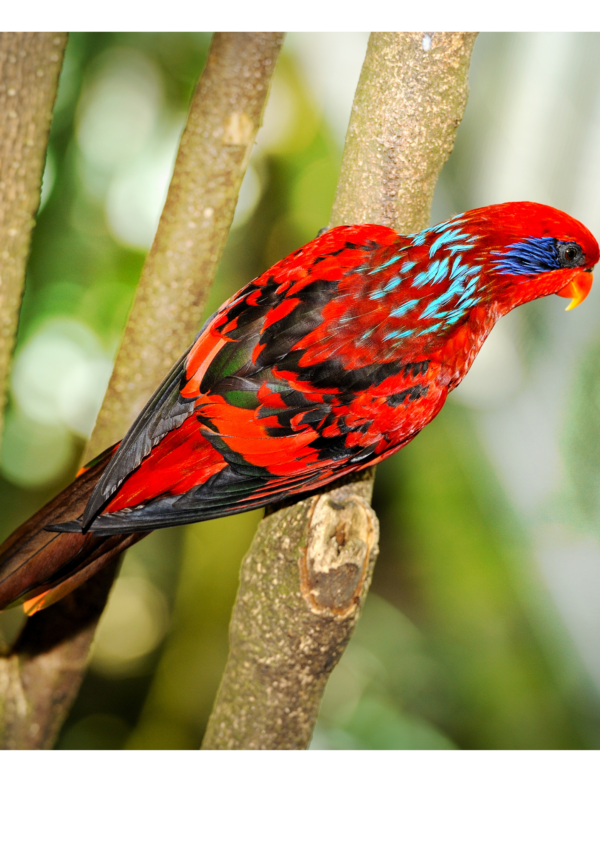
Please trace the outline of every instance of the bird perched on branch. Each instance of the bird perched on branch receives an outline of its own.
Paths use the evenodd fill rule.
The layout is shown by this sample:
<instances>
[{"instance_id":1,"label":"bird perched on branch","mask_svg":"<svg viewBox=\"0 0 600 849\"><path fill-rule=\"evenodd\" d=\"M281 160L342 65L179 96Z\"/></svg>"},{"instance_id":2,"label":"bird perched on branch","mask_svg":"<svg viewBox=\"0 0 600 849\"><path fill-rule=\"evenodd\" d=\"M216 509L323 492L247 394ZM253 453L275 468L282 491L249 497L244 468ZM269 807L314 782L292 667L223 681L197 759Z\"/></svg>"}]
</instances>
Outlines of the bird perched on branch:
<instances>
[{"instance_id":1,"label":"bird perched on branch","mask_svg":"<svg viewBox=\"0 0 600 849\"><path fill-rule=\"evenodd\" d=\"M600 250L595 239L582 223L548 206L523 202L492 206L467 212L420 233L404 236L386 227L368 224L333 228L281 261L239 291L206 322L193 345L175 365L122 440L81 471L73 483L13 534L0 549L0 609L20 598L31 614L60 599L104 566L109 559L153 529L205 520L249 510L311 491L347 473L376 464L411 441L439 413L449 392L461 382L496 321L515 307L551 293L571 299L569 310L587 297Z\"/></svg>"}]
</instances>

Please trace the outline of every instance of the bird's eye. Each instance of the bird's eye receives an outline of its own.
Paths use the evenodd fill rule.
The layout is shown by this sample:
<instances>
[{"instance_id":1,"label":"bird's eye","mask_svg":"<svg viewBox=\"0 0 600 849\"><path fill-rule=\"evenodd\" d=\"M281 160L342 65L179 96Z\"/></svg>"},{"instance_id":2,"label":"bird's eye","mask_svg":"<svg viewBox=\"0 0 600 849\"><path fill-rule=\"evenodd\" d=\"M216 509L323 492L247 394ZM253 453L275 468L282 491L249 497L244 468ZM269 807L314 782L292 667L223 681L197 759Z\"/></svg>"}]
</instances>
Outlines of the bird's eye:
<instances>
[{"instance_id":1,"label":"bird's eye","mask_svg":"<svg viewBox=\"0 0 600 849\"><path fill-rule=\"evenodd\" d=\"M567 268L572 268L585 265L585 256L583 251L577 243L572 242L570 243L557 243L560 267Z\"/></svg>"}]
</instances>

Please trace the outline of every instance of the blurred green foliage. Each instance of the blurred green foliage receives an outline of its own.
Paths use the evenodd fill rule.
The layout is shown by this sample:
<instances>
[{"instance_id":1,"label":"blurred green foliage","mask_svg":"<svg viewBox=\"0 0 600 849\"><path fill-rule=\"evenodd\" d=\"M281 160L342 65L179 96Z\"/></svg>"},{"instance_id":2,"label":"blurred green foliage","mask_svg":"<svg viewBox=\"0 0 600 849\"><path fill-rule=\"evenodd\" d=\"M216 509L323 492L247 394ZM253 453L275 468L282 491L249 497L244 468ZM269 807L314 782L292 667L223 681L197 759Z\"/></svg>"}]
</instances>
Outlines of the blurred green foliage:
<instances>
[{"instance_id":1,"label":"blurred green foliage","mask_svg":"<svg viewBox=\"0 0 600 849\"><path fill-rule=\"evenodd\" d=\"M382 548L373 587L352 642L328 684L313 742L313 748L585 748L599 745L600 707L597 691L534 563L534 541L526 513L515 503L484 438L485 410L455 403L410 446L380 466L374 503L381 520ZM71 479L99 407L139 274L160 213L189 99L206 59L210 38L208 34L71 34L55 114L20 323L0 471L0 531L6 535ZM199 747L226 658L228 621L236 590L239 563L252 538L260 514L251 514L155 533L128 552L97 636L90 669L57 745L61 749ZM349 106L367 41L362 36L290 36L277 69L270 99L207 312L264 269L311 238L328 222L341 159L344 123L336 110L341 100ZM477 45L473 69L474 101L436 195L435 220L479 203L476 160L495 92L519 42L510 36L486 36ZM597 417L588 417L573 450L572 502L583 492L584 509L597 515ZM533 372L539 352L552 348L551 313L529 310L512 334L523 341L514 357L513 383ZM587 395L597 396L597 366L583 371L584 388L572 410L576 419ZM13 611L0 615L5 640L19 627L19 614ZM503 347L504 381L510 389L510 340Z\"/></svg>"}]
</instances>

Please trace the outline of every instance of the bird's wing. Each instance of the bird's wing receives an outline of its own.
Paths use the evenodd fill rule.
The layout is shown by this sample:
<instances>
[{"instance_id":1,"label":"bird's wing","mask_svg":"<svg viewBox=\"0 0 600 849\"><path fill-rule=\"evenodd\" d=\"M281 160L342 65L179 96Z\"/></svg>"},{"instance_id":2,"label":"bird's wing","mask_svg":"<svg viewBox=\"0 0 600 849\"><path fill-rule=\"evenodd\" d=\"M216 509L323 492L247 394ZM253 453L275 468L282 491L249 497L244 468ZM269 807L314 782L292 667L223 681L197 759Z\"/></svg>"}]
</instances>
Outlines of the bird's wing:
<instances>
[{"instance_id":1,"label":"bird's wing","mask_svg":"<svg viewBox=\"0 0 600 849\"><path fill-rule=\"evenodd\" d=\"M183 424L193 411L193 404L181 397L180 390L187 357L191 349L189 349L174 366L158 389L151 398L121 442L87 504L82 519L85 528L116 491L127 476L138 467L167 433Z\"/></svg>"},{"instance_id":2,"label":"bird's wing","mask_svg":"<svg viewBox=\"0 0 600 849\"><path fill-rule=\"evenodd\" d=\"M353 329L332 321L329 308L353 297L348 291L341 295L341 282L372 263L371 255L393 231L369 225L331 230L248 285L217 312L150 401L121 444L96 487L83 518L83 527L100 534L142 530L206 519L250 509L317 487L350 470L374 463L413 437L440 407L444 399L432 386L434 364L398 354L386 359L377 348L363 345L365 352L357 359Z\"/></svg>"}]
</instances>

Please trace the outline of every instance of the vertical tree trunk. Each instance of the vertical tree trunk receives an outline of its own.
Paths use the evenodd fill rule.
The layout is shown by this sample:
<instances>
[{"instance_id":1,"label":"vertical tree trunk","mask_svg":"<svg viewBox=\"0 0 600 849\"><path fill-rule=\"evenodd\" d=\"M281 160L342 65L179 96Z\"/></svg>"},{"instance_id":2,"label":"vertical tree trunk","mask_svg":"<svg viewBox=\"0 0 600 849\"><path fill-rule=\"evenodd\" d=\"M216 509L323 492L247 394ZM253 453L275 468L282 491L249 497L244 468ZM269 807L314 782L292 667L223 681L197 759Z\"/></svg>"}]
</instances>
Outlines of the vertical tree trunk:
<instances>
[{"instance_id":1,"label":"vertical tree trunk","mask_svg":"<svg viewBox=\"0 0 600 849\"><path fill-rule=\"evenodd\" d=\"M107 392L84 458L90 459L121 438L158 385L198 332L206 302L234 214L239 191L260 125L271 79L283 40L282 33L215 33L206 66L196 91L182 138L171 183L154 242L147 258Z\"/></svg>"},{"instance_id":2,"label":"vertical tree trunk","mask_svg":"<svg viewBox=\"0 0 600 849\"><path fill-rule=\"evenodd\" d=\"M370 506L373 472L368 471L333 485L324 493L268 513L262 521L250 550L243 563L239 590L230 627L230 654L203 745L206 749L305 749L309 744L325 684L349 640L368 589L377 551L377 520ZM371 36L354 102L331 224L380 223L408 234L428 225L431 201L440 169L450 154L467 99L467 77L475 33L376 33Z\"/></svg>"},{"instance_id":3,"label":"vertical tree trunk","mask_svg":"<svg viewBox=\"0 0 600 849\"><path fill-rule=\"evenodd\" d=\"M67 38L65 33L0 33L0 438L2 432L4 403L10 365L15 339L33 227L40 199L41 182L53 109Z\"/></svg>"},{"instance_id":4,"label":"vertical tree trunk","mask_svg":"<svg viewBox=\"0 0 600 849\"><path fill-rule=\"evenodd\" d=\"M282 33L221 33L214 36L206 66L193 99L175 166L175 170L153 245L146 261L111 381L86 453L86 459L121 438L157 385L195 336L235 209L237 198L263 112L271 79L283 39ZM10 656L0 661L0 740L3 748L51 748L79 688L94 634L116 570L116 562L66 598L30 619Z\"/></svg>"}]
</instances>

